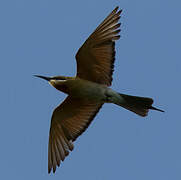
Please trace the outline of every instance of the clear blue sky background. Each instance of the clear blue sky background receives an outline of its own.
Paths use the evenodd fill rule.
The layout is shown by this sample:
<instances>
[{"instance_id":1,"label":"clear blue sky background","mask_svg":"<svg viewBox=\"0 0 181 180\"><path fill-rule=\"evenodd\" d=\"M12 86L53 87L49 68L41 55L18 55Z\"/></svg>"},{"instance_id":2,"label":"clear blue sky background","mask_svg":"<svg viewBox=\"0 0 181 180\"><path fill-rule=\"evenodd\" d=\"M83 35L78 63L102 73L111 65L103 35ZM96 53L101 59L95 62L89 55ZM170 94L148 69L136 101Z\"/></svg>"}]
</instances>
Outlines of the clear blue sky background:
<instances>
[{"instance_id":1,"label":"clear blue sky background","mask_svg":"<svg viewBox=\"0 0 181 180\"><path fill-rule=\"evenodd\" d=\"M0 178L5 180L14 179L24 180L37 179L41 180L54 179L68 180L72 179L81 180L108 180L112 179L135 180L181 180L181 119L180 115L181 87L181 0L175 0L115 0L103 1L93 0L89 1L81 0L71 1L51 0L0 0L0 75L1 83L0 104L1 110L0 141ZM115 105L105 104L89 128L75 143L75 148L55 174L48 175L47 170L49 125L53 109L65 98L64 94L57 91L44 81L31 76L37 74L50 76L55 75L74 75L76 71L76 63L74 57L78 49L81 45L97 26L118 4L123 9L121 38L116 45L116 58L113 84L112 88L120 92L135 95L154 97L156 107L164 109L165 113L151 111L148 117L142 118Z\"/></svg>"}]
</instances>

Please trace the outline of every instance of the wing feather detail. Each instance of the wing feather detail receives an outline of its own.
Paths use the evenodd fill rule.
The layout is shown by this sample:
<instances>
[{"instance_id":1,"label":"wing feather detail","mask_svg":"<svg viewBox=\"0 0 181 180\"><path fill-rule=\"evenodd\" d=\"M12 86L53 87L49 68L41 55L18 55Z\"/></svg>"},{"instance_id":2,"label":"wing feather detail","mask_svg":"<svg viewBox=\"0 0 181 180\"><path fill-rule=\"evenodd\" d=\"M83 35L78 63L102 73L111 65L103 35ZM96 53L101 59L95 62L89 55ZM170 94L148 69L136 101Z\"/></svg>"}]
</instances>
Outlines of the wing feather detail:
<instances>
[{"instance_id":1,"label":"wing feather detail","mask_svg":"<svg viewBox=\"0 0 181 180\"><path fill-rule=\"evenodd\" d=\"M57 107L54 111L52 117L49 137L48 156L48 172L50 173L53 168L53 172L55 172L57 166L60 166L62 160L63 162L65 158L67 155L68 157L69 152L73 150L74 147L72 142L76 140L78 136L80 136L87 128L88 127L99 110L101 108L102 104L96 102L92 102L80 99L75 98L68 96L64 101L64 102Z\"/></svg>"},{"instance_id":2,"label":"wing feather detail","mask_svg":"<svg viewBox=\"0 0 181 180\"><path fill-rule=\"evenodd\" d=\"M105 19L88 38L78 51L76 55L77 67L77 76L80 78L84 79L109 86L111 85L112 80L112 76L114 68L115 54L115 41L119 39L120 37L119 33L120 31L120 23L118 23L122 10L118 11L118 7L116 7Z\"/></svg>"}]
</instances>

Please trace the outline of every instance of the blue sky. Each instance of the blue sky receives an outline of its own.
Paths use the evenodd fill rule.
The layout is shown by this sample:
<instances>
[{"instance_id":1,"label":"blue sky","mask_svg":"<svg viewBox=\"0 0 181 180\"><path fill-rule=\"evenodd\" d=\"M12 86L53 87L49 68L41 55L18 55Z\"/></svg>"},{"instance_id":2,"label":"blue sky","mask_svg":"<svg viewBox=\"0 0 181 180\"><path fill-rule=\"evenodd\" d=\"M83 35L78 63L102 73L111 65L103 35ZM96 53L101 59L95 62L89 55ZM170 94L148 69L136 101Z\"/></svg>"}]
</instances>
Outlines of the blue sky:
<instances>
[{"instance_id":1,"label":"blue sky","mask_svg":"<svg viewBox=\"0 0 181 180\"><path fill-rule=\"evenodd\" d=\"M181 34L180 8L181 4L179 0L141 0L101 1L93 0L89 1L81 0L72 1L48 0L0 0L0 71L1 83L0 104L1 110L0 145L0 179L17 179L21 180L28 179L50 179L108 180L112 179L137 180L181 180L181 175L181 120L180 116L181 84ZM115 105L108 104L104 105L100 112L86 132L75 142L75 148L55 174L48 175L47 171L48 151L48 137L50 121L53 109L65 98L64 94L57 91L44 81L35 78L31 75L38 74L50 76L57 75L66 75L71 76L76 73L76 64L74 56L81 45L97 26L118 4L123 10L121 21L122 25L121 38L116 44L116 58L113 84L112 88L119 92L135 95L152 97L155 101L154 105L165 110L165 113L151 111L148 117L142 118Z\"/></svg>"}]
</instances>

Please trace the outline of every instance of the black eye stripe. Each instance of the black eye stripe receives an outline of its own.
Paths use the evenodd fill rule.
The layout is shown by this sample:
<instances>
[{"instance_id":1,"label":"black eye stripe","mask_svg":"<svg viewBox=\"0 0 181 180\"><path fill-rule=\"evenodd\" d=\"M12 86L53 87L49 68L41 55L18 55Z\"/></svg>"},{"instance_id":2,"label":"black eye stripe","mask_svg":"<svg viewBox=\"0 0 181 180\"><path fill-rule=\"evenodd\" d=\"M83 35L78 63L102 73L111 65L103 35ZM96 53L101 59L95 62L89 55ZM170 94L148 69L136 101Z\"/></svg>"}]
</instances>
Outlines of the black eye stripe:
<instances>
[{"instance_id":1,"label":"black eye stripe","mask_svg":"<svg viewBox=\"0 0 181 180\"><path fill-rule=\"evenodd\" d=\"M66 78L62 77L54 77L51 79L58 80L66 80Z\"/></svg>"}]
</instances>

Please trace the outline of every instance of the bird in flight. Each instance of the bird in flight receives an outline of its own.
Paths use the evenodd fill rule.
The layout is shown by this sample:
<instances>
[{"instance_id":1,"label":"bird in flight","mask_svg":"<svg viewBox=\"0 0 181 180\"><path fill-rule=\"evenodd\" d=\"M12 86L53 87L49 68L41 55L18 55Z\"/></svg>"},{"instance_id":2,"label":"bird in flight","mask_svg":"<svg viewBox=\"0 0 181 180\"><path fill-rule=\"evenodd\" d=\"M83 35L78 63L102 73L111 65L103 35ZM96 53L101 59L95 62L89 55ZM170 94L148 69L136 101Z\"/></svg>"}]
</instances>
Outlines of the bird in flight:
<instances>
[{"instance_id":1,"label":"bird in flight","mask_svg":"<svg viewBox=\"0 0 181 180\"><path fill-rule=\"evenodd\" d=\"M112 76L114 68L115 54L115 41L119 39L120 25L119 21L122 10L119 10L119 7L116 7L103 21L88 38L80 48L76 55L77 69L77 73L75 77L60 76L48 77L38 75L34 75L48 81L50 85L51 85L58 90L63 92L68 95L64 101L59 106L54 109L52 117L49 135L48 156L48 174L52 169L55 174L56 169L69 153L74 147L73 143L88 127L104 103L113 103L133 112L143 117L147 116L149 109L155 110L163 112L163 111L152 106L153 102L153 99L145 97L132 96L119 93L110 88L112 80Z\"/></svg>"}]
</instances>

